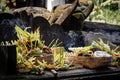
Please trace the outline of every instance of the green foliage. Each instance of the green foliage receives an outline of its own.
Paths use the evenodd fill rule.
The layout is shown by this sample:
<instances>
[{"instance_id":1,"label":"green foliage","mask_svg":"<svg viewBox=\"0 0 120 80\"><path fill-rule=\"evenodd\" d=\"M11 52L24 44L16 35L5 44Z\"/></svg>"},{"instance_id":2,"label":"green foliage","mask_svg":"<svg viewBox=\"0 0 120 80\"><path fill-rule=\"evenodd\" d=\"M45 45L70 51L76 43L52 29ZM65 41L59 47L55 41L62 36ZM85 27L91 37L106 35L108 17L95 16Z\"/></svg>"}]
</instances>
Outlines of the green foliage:
<instances>
[{"instance_id":1,"label":"green foliage","mask_svg":"<svg viewBox=\"0 0 120 80\"><path fill-rule=\"evenodd\" d=\"M109 9L110 10L115 11L119 9L118 7L118 3L111 3L111 5L107 5L106 4L105 9Z\"/></svg>"},{"instance_id":2,"label":"green foliage","mask_svg":"<svg viewBox=\"0 0 120 80\"><path fill-rule=\"evenodd\" d=\"M91 0L94 4L95 5L93 10L89 18L90 18L91 21L103 22L107 23L120 25L120 11L118 9L118 0Z\"/></svg>"},{"instance_id":3,"label":"green foliage","mask_svg":"<svg viewBox=\"0 0 120 80\"><path fill-rule=\"evenodd\" d=\"M9 12L10 8L9 7L5 7L3 11L4 12Z\"/></svg>"},{"instance_id":4,"label":"green foliage","mask_svg":"<svg viewBox=\"0 0 120 80\"><path fill-rule=\"evenodd\" d=\"M113 54L117 52L117 50L119 47L118 45L115 49L111 49L109 43L108 42L106 43L101 39L97 40L99 41L93 41L91 45L92 46L95 48L96 48L109 53L113 55Z\"/></svg>"},{"instance_id":5,"label":"green foliage","mask_svg":"<svg viewBox=\"0 0 120 80\"><path fill-rule=\"evenodd\" d=\"M5 6L5 0L0 0L0 8L2 11L3 12L9 12L10 8Z\"/></svg>"},{"instance_id":6,"label":"green foliage","mask_svg":"<svg viewBox=\"0 0 120 80\"><path fill-rule=\"evenodd\" d=\"M103 20L107 23L117 24L120 25L120 11L114 11L114 12L110 10L106 9L102 10L104 11L104 15L103 13L104 19Z\"/></svg>"}]
</instances>

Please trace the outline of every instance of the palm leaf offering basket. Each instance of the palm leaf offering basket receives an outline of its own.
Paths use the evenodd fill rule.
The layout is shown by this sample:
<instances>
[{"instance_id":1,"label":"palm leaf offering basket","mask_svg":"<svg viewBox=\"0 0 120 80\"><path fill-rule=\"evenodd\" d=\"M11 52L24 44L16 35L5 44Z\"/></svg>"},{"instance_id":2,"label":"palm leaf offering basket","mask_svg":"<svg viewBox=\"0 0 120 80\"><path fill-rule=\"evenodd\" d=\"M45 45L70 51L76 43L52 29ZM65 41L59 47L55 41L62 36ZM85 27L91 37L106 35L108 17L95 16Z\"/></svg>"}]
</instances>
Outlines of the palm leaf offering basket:
<instances>
[{"instance_id":1,"label":"palm leaf offering basket","mask_svg":"<svg viewBox=\"0 0 120 80\"><path fill-rule=\"evenodd\" d=\"M111 63L111 59L113 58L109 57L95 57L81 56L71 56L73 57L69 57L70 62L74 62L72 64L76 66L76 65L80 65L85 67L88 68L92 69L102 67L106 67L110 65Z\"/></svg>"},{"instance_id":2,"label":"palm leaf offering basket","mask_svg":"<svg viewBox=\"0 0 120 80\"><path fill-rule=\"evenodd\" d=\"M74 62L71 64L76 65L83 65L81 66L86 67L92 69L102 67L110 66L112 61L112 55L104 51L96 50L98 49L94 50L96 49L91 46L87 46L87 47L74 48L70 48L68 49L73 51L73 53L69 53L67 54L71 54L73 55L68 55L67 61L68 60L70 62Z\"/></svg>"}]
</instances>

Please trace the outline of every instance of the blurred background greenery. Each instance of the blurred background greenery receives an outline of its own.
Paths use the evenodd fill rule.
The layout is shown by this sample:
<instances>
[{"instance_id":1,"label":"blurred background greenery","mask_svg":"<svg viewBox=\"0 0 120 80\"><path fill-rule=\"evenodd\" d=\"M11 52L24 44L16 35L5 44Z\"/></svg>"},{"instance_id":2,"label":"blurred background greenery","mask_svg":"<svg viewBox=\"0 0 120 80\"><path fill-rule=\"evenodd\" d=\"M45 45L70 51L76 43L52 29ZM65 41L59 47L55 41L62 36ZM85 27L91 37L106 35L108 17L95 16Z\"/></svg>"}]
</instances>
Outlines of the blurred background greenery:
<instances>
[{"instance_id":1,"label":"blurred background greenery","mask_svg":"<svg viewBox=\"0 0 120 80\"><path fill-rule=\"evenodd\" d=\"M86 8L88 6L89 2L93 2L94 4L94 8L92 12L88 18L87 17L87 21L98 22L106 23L120 25L120 0L80 0L81 2L80 1L81 6L83 6L81 10L85 10L83 9Z\"/></svg>"}]
</instances>

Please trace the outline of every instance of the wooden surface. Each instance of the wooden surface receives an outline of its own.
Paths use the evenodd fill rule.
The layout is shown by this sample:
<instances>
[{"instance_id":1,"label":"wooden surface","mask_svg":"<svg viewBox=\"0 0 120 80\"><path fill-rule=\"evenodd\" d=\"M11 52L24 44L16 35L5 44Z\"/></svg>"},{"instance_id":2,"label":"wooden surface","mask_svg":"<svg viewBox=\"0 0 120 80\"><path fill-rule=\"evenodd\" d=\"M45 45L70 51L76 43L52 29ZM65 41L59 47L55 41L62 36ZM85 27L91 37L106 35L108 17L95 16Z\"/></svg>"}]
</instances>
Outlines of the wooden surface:
<instances>
[{"instance_id":1,"label":"wooden surface","mask_svg":"<svg viewBox=\"0 0 120 80\"><path fill-rule=\"evenodd\" d=\"M51 72L45 72L45 74L41 75L32 75L24 74L26 75L22 74L20 74L22 75L18 74L15 76L16 75L6 76L2 76L1 75L0 80L64 80L62 79L67 80L103 80L105 79L114 80L118 79L116 80L120 80L120 75L119 77L120 73L120 68L112 67L107 67L107 68L91 69L82 68L84 69L78 69L63 71L59 71L58 70L57 75L55 75Z\"/></svg>"}]
</instances>

